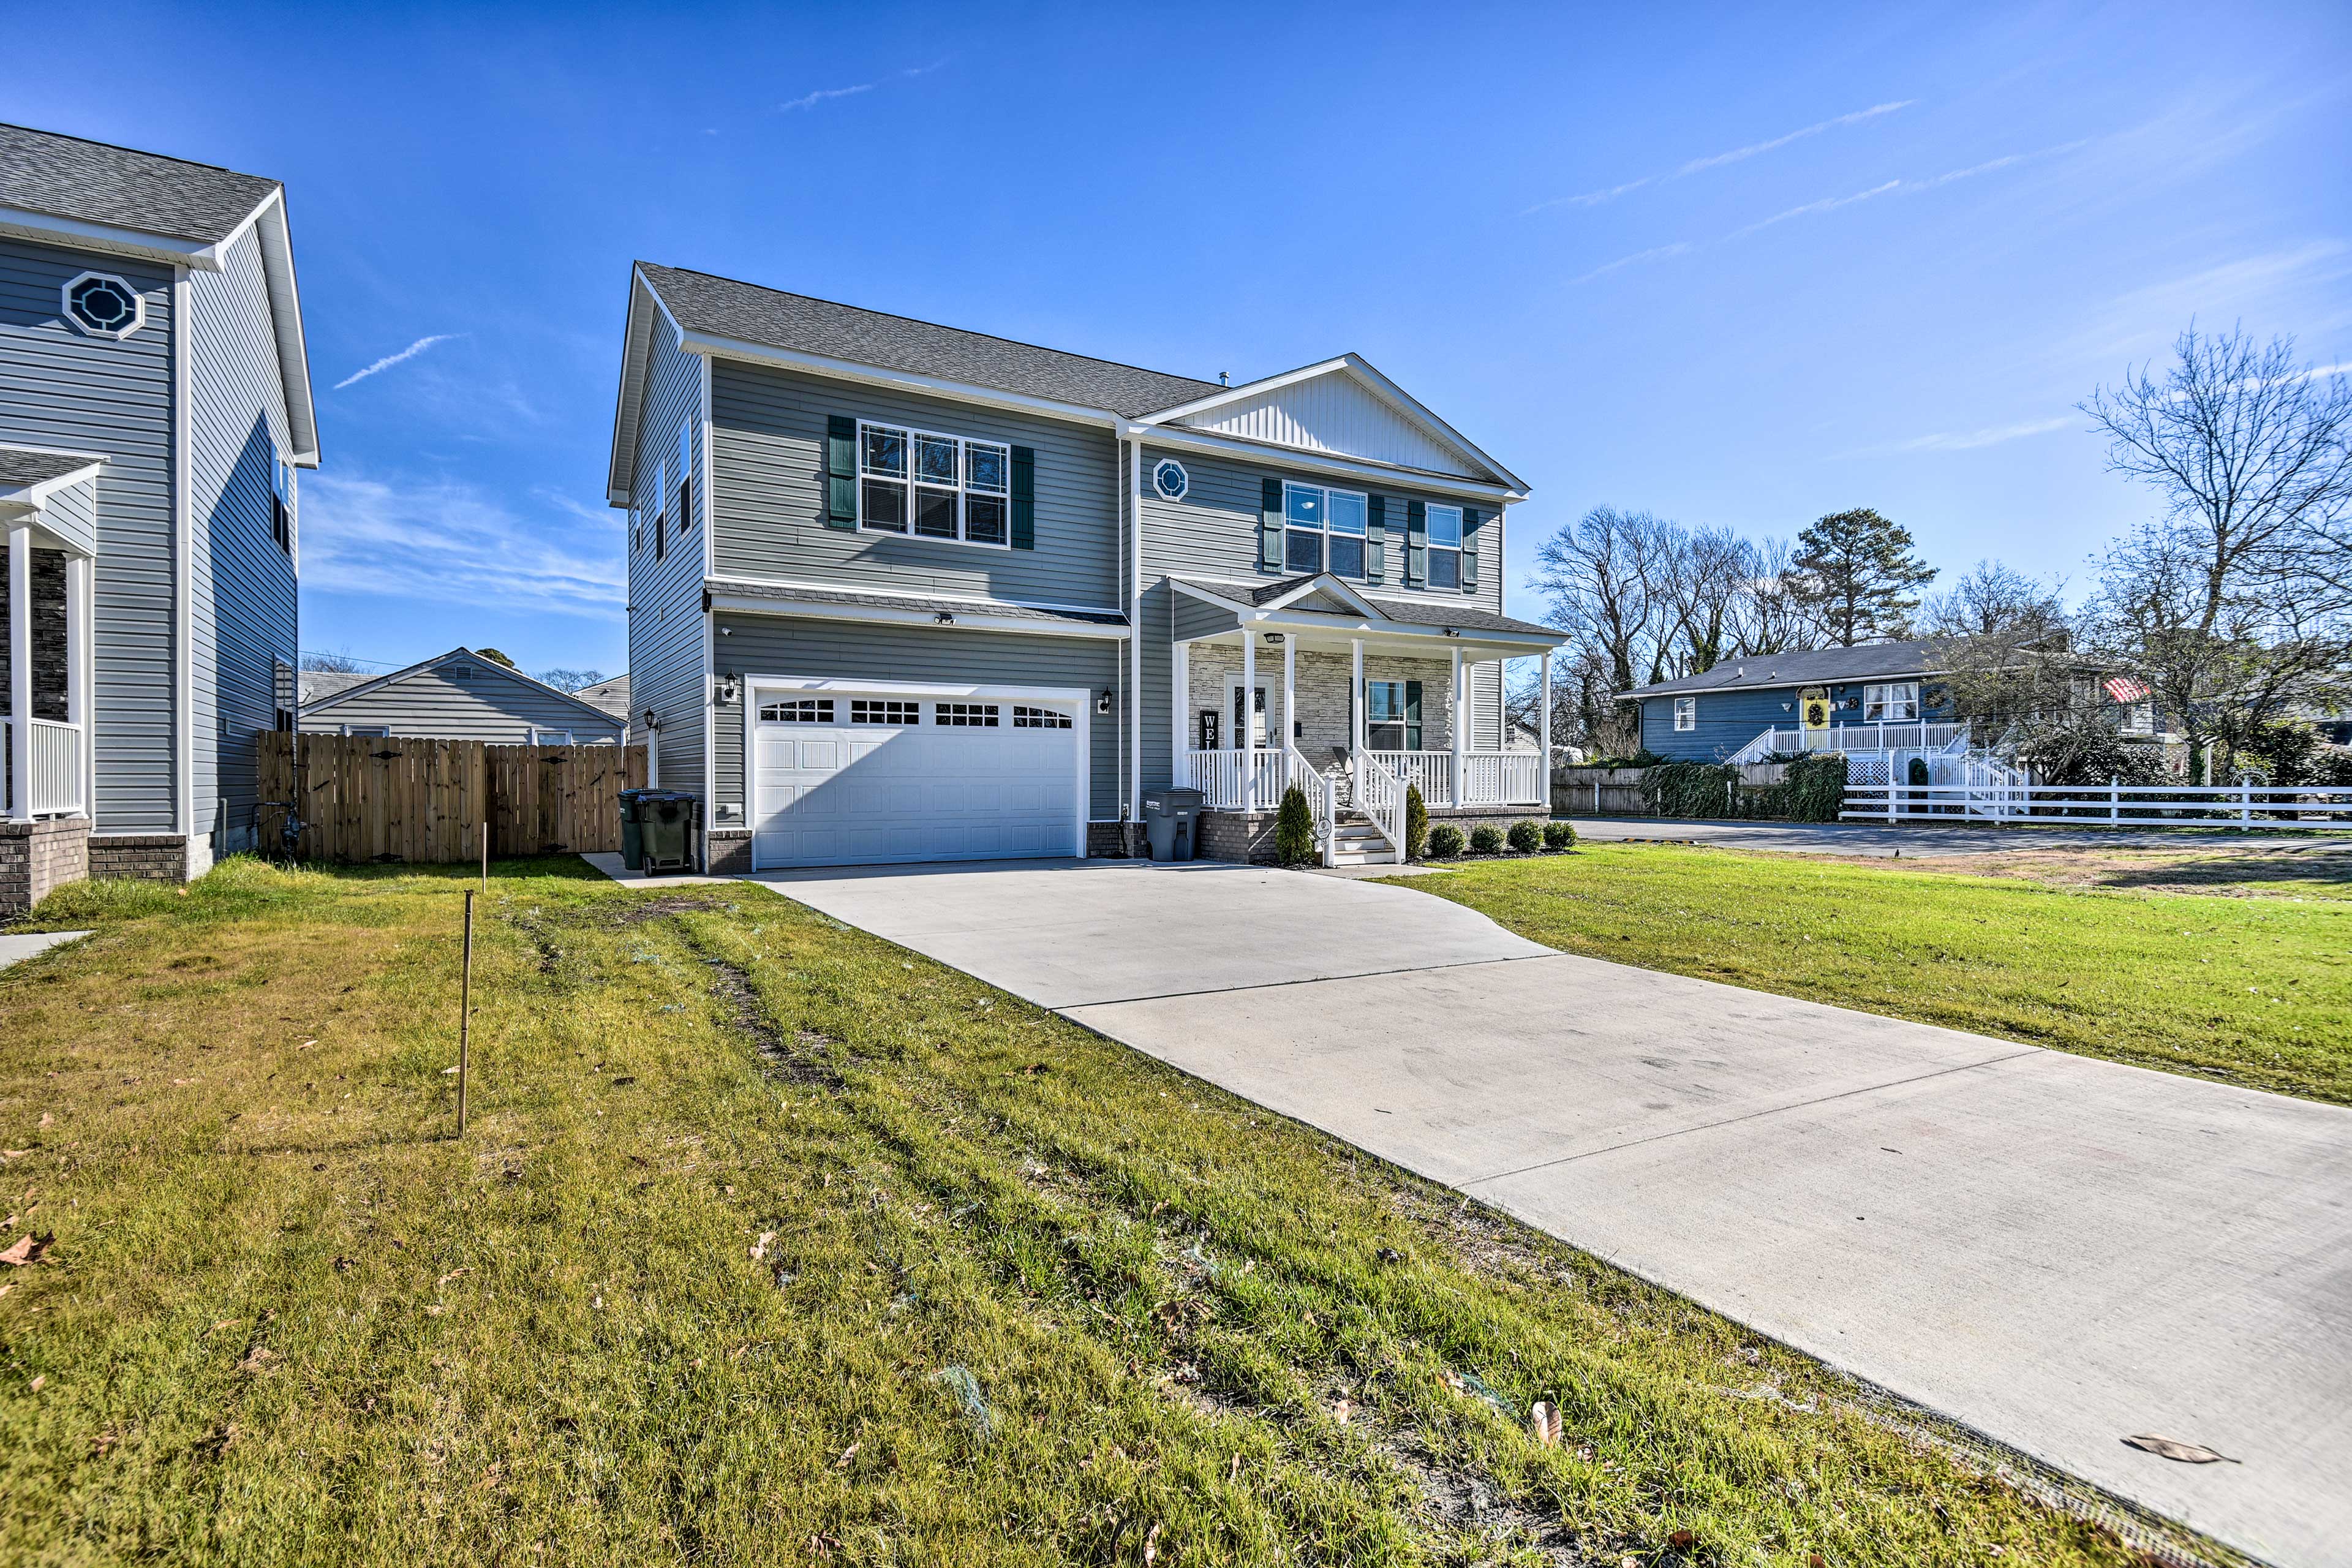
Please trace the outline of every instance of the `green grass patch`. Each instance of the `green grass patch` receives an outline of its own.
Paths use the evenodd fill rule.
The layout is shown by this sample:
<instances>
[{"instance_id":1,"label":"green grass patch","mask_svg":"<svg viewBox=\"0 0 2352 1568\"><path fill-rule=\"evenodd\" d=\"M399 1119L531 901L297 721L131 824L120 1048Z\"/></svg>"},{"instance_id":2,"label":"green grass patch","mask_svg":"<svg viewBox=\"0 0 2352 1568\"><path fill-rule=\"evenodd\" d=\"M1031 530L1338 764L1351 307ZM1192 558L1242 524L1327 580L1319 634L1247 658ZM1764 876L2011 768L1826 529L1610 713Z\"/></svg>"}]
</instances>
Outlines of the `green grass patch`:
<instances>
[{"instance_id":1,"label":"green grass patch","mask_svg":"<svg viewBox=\"0 0 2352 1568\"><path fill-rule=\"evenodd\" d=\"M1519 934L1565 951L2317 1100L2352 1104L2352 902L2084 889L1928 869L1673 846L1596 843L1570 857L1478 865L1404 884L1475 908Z\"/></svg>"},{"instance_id":2,"label":"green grass patch","mask_svg":"<svg viewBox=\"0 0 2352 1568\"><path fill-rule=\"evenodd\" d=\"M0 1181L16 1231L55 1235L48 1256L0 1279L0 1558L19 1562L1402 1563L2126 1563L2138 1559L2103 1530L2042 1506L1900 1410L1721 1319L964 977L752 888L628 890L555 863L495 865L478 932L472 1130L450 1135L462 872L298 873L232 861L191 889L77 889L43 912L99 933L0 974ZM1559 1447L1528 1436L1534 1399L1562 1408Z\"/></svg>"}]
</instances>

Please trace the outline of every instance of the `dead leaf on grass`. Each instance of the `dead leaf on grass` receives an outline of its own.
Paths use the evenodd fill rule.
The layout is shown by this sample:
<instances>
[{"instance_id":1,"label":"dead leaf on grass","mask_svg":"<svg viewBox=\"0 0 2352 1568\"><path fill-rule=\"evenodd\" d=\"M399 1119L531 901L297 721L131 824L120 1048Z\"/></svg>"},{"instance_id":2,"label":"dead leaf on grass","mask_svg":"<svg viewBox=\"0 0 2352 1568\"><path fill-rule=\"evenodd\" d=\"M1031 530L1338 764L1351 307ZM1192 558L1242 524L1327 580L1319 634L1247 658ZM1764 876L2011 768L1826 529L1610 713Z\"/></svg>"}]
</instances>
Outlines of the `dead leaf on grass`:
<instances>
[{"instance_id":1,"label":"dead leaf on grass","mask_svg":"<svg viewBox=\"0 0 2352 1568\"><path fill-rule=\"evenodd\" d=\"M761 1232L757 1240L750 1249L751 1260L760 1261L765 1258L769 1247L775 1238L777 1233L772 1230Z\"/></svg>"},{"instance_id":2,"label":"dead leaf on grass","mask_svg":"<svg viewBox=\"0 0 2352 1568\"><path fill-rule=\"evenodd\" d=\"M1161 1523L1155 1522L1147 1534L1142 1549L1142 1563L1148 1566L1156 1563L1158 1554L1157 1543L1162 1531Z\"/></svg>"},{"instance_id":3,"label":"dead leaf on grass","mask_svg":"<svg viewBox=\"0 0 2352 1568\"><path fill-rule=\"evenodd\" d=\"M832 1468L845 1468L854 1456L858 1452L861 1446L860 1442L854 1441L839 1455Z\"/></svg>"},{"instance_id":4,"label":"dead leaf on grass","mask_svg":"<svg viewBox=\"0 0 2352 1568\"><path fill-rule=\"evenodd\" d=\"M0 1250L0 1262L16 1267L26 1267L39 1260L53 1245L54 1233L44 1233L38 1236L27 1234L4 1250Z\"/></svg>"},{"instance_id":5,"label":"dead leaf on grass","mask_svg":"<svg viewBox=\"0 0 2352 1568\"><path fill-rule=\"evenodd\" d=\"M1562 1418L1558 1407L1546 1401L1536 1401L1530 1408L1530 1426L1533 1435L1538 1442L1547 1447L1557 1447L1560 1440L1562 1429Z\"/></svg>"},{"instance_id":6,"label":"dead leaf on grass","mask_svg":"<svg viewBox=\"0 0 2352 1568\"><path fill-rule=\"evenodd\" d=\"M267 1347L257 1345L251 1349L238 1364L236 1370L251 1374L258 1375L266 1370L266 1363L275 1358L274 1352Z\"/></svg>"},{"instance_id":7,"label":"dead leaf on grass","mask_svg":"<svg viewBox=\"0 0 2352 1568\"><path fill-rule=\"evenodd\" d=\"M2210 1448L2157 1435L2141 1434L2126 1436L2122 1440L2127 1445L2175 1461L2192 1464L2208 1464L2217 1462L2243 1463Z\"/></svg>"},{"instance_id":8,"label":"dead leaf on grass","mask_svg":"<svg viewBox=\"0 0 2352 1568\"><path fill-rule=\"evenodd\" d=\"M451 1281L472 1271L470 1266L464 1266L440 1276L436 1280L436 1290L446 1287Z\"/></svg>"}]
</instances>

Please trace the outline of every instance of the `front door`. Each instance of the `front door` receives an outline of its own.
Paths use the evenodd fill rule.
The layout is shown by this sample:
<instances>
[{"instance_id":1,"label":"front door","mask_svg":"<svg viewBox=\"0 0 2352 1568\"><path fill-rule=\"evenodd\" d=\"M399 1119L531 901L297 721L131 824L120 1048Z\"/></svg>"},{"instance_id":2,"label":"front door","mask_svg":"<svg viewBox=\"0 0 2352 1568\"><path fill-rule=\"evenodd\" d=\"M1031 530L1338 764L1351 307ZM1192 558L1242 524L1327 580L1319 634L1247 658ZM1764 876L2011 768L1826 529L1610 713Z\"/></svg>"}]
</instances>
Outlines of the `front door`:
<instances>
[{"instance_id":1,"label":"front door","mask_svg":"<svg viewBox=\"0 0 2352 1568\"><path fill-rule=\"evenodd\" d=\"M1267 688L1261 684L1254 688L1254 701L1249 721L1250 743L1259 748L1267 747L1266 703ZM1237 678L1228 680L1228 697L1226 711L1232 724L1232 745L1235 750L1244 745L1242 683Z\"/></svg>"},{"instance_id":2,"label":"front door","mask_svg":"<svg viewBox=\"0 0 2352 1568\"><path fill-rule=\"evenodd\" d=\"M1809 687L1801 690L1799 705L1802 739L1808 750L1826 743L1831 721L1831 705L1825 688Z\"/></svg>"}]
</instances>

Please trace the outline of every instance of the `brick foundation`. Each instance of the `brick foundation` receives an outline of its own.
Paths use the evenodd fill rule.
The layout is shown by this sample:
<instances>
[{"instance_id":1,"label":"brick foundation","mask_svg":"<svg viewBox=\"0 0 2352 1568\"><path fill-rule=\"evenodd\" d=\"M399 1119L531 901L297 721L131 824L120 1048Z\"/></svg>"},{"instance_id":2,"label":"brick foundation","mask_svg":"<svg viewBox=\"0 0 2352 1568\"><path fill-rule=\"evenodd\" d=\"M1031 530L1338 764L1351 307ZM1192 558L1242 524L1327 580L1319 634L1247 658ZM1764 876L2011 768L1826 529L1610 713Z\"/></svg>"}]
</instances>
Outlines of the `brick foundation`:
<instances>
[{"instance_id":1,"label":"brick foundation","mask_svg":"<svg viewBox=\"0 0 2352 1568\"><path fill-rule=\"evenodd\" d=\"M1278 814L1271 810L1249 813L1204 810L1199 816L1200 835L1197 858L1209 860L1273 864L1275 830Z\"/></svg>"},{"instance_id":2,"label":"brick foundation","mask_svg":"<svg viewBox=\"0 0 2352 1568\"><path fill-rule=\"evenodd\" d=\"M1128 842L1122 842L1122 824L1116 822L1089 822L1087 830L1087 854L1088 858L1130 858L1146 853L1144 836L1139 825L1129 825Z\"/></svg>"},{"instance_id":3,"label":"brick foundation","mask_svg":"<svg viewBox=\"0 0 2352 1568\"><path fill-rule=\"evenodd\" d=\"M707 873L712 875L743 875L752 870L752 837L749 831L713 830L708 836L707 856L708 859Z\"/></svg>"},{"instance_id":4,"label":"brick foundation","mask_svg":"<svg viewBox=\"0 0 2352 1568\"><path fill-rule=\"evenodd\" d=\"M78 816L26 822L0 822L0 917L11 917L29 912L58 887L83 880L89 875L89 820Z\"/></svg>"},{"instance_id":5,"label":"brick foundation","mask_svg":"<svg viewBox=\"0 0 2352 1568\"><path fill-rule=\"evenodd\" d=\"M180 835L111 835L88 837L88 874L94 879L118 878L174 881L188 880L187 841Z\"/></svg>"}]
</instances>

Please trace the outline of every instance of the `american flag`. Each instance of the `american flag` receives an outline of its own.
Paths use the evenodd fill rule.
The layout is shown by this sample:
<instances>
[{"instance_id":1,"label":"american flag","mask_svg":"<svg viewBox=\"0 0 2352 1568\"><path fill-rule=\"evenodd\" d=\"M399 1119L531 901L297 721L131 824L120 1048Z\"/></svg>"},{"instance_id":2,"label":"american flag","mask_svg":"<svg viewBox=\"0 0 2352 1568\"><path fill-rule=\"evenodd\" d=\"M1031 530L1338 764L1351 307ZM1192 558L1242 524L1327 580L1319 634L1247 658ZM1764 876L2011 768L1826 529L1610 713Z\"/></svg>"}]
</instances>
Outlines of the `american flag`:
<instances>
[{"instance_id":1,"label":"american flag","mask_svg":"<svg viewBox=\"0 0 2352 1568\"><path fill-rule=\"evenodd\" d=\"M2151 689L2146 683L2127 676L2114 676L2104 681L2105 689L2117 704L2127 705L2147 700L2151 694Z\"/></svg>"}]
</instances>

